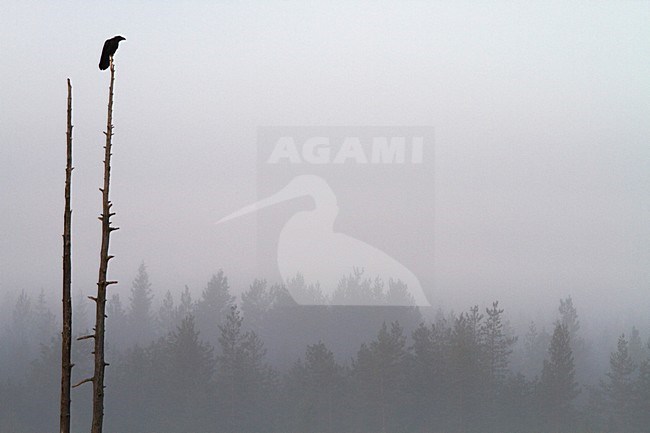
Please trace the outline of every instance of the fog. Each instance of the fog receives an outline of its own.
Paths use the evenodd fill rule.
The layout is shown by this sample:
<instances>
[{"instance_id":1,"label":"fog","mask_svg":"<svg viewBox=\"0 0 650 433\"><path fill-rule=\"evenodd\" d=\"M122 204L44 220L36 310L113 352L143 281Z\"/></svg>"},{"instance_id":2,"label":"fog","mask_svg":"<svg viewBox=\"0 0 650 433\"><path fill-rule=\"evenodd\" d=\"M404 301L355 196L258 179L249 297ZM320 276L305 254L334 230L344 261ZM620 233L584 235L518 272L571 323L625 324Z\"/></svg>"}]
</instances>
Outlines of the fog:
<instances>
[{"instance_id":1,"label":"fog","mask_svg":"<svg viewBox=\"0 0 650 433\"><path fill-rule=\"evenodd\" d=\"M242 310L245 329L255 330L266 348L265 362L282 377L307 348L322 341L341 365L351 369L362 344L377 338L382 322L399 321L410 346L418 322L435 323L447 318L441 329L454 329L454 321L476 304L482 313L498 300L510 333L519 337L510 356L509 373L521 372L530 380L540 375L548 340L531 366L525 358L524 339L531 321L552 336L561 300L571 299L579 318L585 353L575 354L578 381L596 386L605 375L619 336L636 328L645 346L650 334L650 73L650 5L646 2L453 4L449 2L181 2L177 3L115 2L109 5L4 1L0 9L0 78L0 320L1 364L12 365L0 379L24 375L23 367L39 356L38 343L50 344L51 335L32 330L24 353L15 353L17 309L22 299L35 308L39 294L52 314L52 330L59 324L65 154L66 77L72 80L74 137L73 208L73 290L76 308L92 318L94 305L85 298L96 290L99 257L102 166L108 74L97 69L103 40L118 34L126 37L116 54L112 197L118 231L112 235L110 279L120 281L108 295L118 295L127 316L133 281L144 262L151 286L151 330L139 339L115 329L114 354L126 371L131 364L126 354L135 342L154 351L152 344L180 326L186 313L196 317L200 337L213 348L218 373L219 330L227 314L215 313L209 324L193 303L178 314L184 289L198 303L213 274L228 278L228 293ZM347 301L360 307L307 306L262 320L244 308L244 295L258 278L283 289L300 304L334 304L338 279L352 275L352 266L363 268L368 279L387 269L383 289L390 290L389 277L405 281L419 308L397 307L410 297ZM305 189L273 203L227 221L217 222L282 191L300 176L318 176L321 194ZM376 142L405 137L405 161L371 153ZM289 280L300 272L310 285L318 274L323 297L316 301L313 292L294 292ZM307 229L324 202L333 221L319 237ZM328 428L358 430L372 410L359 408L341 418L356 421ZM274 161L270 156L286 136L296 140L296 152ZM164 325L159 312L168 291L174 300L175 319ZM131 383L110 367L106 376L114 388ZM277 429L323 428L317 424L277 423ZM107 422L124 432L141 424L115 423L116 408ZM348 253L357 260L344 272L335 267ZM575 402L585 414L589 394L585 388ZM330 141L309 150L308 141L316 136ZM324 244L329 235L351 247ZM442 429L474 428L452 422ZM228 429L257 429L262 422Z\"/></svg>"}]
</instances>

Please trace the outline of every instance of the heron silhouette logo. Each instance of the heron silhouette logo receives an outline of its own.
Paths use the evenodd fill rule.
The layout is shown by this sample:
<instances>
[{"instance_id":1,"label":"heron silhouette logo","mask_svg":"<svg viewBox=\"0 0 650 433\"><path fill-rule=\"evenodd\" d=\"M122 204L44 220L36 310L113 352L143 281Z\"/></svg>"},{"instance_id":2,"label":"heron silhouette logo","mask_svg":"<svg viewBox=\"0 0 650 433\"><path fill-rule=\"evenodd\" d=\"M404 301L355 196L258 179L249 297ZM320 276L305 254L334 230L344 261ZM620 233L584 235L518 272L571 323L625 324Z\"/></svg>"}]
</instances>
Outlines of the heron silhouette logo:
<instances>
[{"instance_id":1,"label":"heron silhouette logo","mask_svg":"<svg viewBox=\"0 0 650 433\"><path fill-rule=\"evenodd\" d=\"M317 284L322 289L324 297L334 304L377 305L376 298L370 297L358 296L341 301L336 300L335 293L341 286L343 276L359 276L361 269L369 284L371 279L388 283L391 289L402 290L404 297L386 297L383 305L411 305L426 306L430 305L417 277L405 266L385 252L367 243L346 234L334 231L334 223L339 212L337 197L328 183L323 177L311 174L304 174L293 177L288 184L278 191L219 220L218 224L303 196L311 197L314 203L313 210L300 211L291 216L281 230L277 245L277 264L279 272L285 282L301 274L306 282ZM292 284L286 287L296 301L300 303L299 293L292 292ZM368 293L374 293L371 289Z\"/></svg>"}]
</instances>

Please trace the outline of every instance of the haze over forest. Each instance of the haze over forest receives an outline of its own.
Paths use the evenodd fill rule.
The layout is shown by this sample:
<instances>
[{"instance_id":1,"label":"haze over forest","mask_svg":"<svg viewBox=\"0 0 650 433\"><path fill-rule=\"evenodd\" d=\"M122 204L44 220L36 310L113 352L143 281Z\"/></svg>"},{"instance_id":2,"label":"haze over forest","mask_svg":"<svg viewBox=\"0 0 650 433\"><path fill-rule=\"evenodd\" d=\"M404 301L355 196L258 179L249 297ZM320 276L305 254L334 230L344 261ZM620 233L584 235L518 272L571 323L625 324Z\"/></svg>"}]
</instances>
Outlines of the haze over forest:
<instances>
[{"instance_id":1,"label":"haze over forest","mask_svg":"<svg viewBox=\"0 0 650 433\"><path fill-rule=\"evenodd\" d=\"M558 321L568 326L580 389L568 426L616 428L620 413L607 420L592 416L608 397L599 382L606 379L622 333L636 365L631 381L642 381L650 331L650 124L650 3L642 1L558 4L386 2L186 2L155 5L117 1L108 6L11 0L0 5L0 77L0 329L0 408L17 429L42 431L55 412L25 421L25 414L54 388L47 380L60 325L61 249L65 155L66 77L74 88L73 281L76 334L91 327L99 257L102 166L108 75L97 68L103 41L114 35L126 36L116 55L112 191L117 231L111 238L109 278L120 282L109 289L113 319L108 318L109 356L115 356L106 376L115 396L123 396L139 374L130 368L174 352L173 335L197 335L210 398L218 394L224 360L219 336L233 304L243 318L242 333L253 330L261 345L255 363L268 395L283 395L281 407L260 404L251 425L220 424L219 430L261 429L270 412L278 417L268 429L380 429L398 425L418 431L422 408L410 403L424 399L448 415L444 429L481 429L477 419L489 412L499 414L491 427L525 425L546 428L537 417L521 418L485 405L467 419L463 407L445 407L457 394L437 400L413 384L419 374L410 362L421 362L414 343L434 346L451 364L463 319L479 313L487 316L476 322L477 354L487 349L479 325L501 308L508 361L495 385L484 364L455 371L464 380L476 372L484 380L477 396L506 385L512 396L530 395L532 408ZM382 335L387 337L399 322L400 380L408 399L381 426L372 407L355 407L335 426L324 419L320 400L314 414L289 416L297 395L309 389L293 364L309 352L321 360L336 360L341 395L349 402L374 389L358 363L377 355L362 351ZM410 300L397 283L384 282L385 296L372 291L372 262L349 263L367 274L338 273L316 293L294 271L314 276L350 251L372 253L408 277L412 296L417 282L431 307L390 307ZM294 228L305 228L319 209L334 223L321 233L361 249L327 247ZM380 307L294 306L290 298L306 304L330 303L348 287L365 291ZM134 432L147 424L134 413L116 422L120 409L107 393L107 427ZM404 162L372 151L377 142L404 137ZM215 413L194 402L180 412L197 418L197 428L214 425ZM153 396L176 386L151 375L142 384ZM76 425L85 429L82 390L73 395ZM278 193L284 198L247 214L236 212ZM37 383L41 398L19 393L20 383ZM210 287L223 296L216 307L205 299ZM79 372L83 372L87 348L77 343ZM170 413L166 402L154 401L150 413ZM442 368L432 379L454 374ZM252 311L250 293L261 298ZM152 372L164 372L168 366L152 365ZM327 138L313 148L308 140ZM185 401L183 392L169 401ZM24 400L4 400L14 393Z\"/></svg>"}]
</instances>

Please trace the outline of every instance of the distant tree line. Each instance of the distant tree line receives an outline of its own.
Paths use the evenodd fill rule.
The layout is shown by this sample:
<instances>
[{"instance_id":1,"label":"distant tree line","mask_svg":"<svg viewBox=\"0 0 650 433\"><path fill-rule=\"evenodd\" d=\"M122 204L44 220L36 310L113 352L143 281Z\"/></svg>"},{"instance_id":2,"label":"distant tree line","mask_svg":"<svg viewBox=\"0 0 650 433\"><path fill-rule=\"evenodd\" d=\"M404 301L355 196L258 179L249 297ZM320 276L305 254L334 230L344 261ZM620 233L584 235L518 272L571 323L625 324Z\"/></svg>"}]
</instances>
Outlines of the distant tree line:
<instances>
[{"instance_id":1,"label":"distant tree line","mask_svg":"<svg viewBox=\"0 0 650 433\"><path fill-rule=\"evenodd\" d=\"M107 307L107 378L105 432L127 433L166 432L560 432L650 432L650 367L649 348L636 329L619 337L610 357L607 372L589 386L580 380L580 358L585 352L577 312L570 298L561 300L557 320L550 335L533 324L521 341L514 335L498 301L487 308L473 307L459 314L440 314L426 321L416 307L361 307L305 306L295 304L285 285L269 285L263 280L255 280L237 303L222 270L211 278L196 301L187 287L176 298L168 291L156 307L146 267L142 264L133 282L127 306L114 294ZM22 292L0 326L0 431L18 433L51 431L58 419L59 363L58 329L43 294L34 299ZM85 431L90 416L89 389L74 390L72 431ZM79 341L73 346L74 375L81 377L93 371L88 341ZM90 325L82 298L75 299L75 335L82 335ZM359 273L342 280L350 289L367 283ZM291 283L311 297L314 293L298 275ZM513 366L514 351L522 361Z\"/></svg>"}]
</instances>

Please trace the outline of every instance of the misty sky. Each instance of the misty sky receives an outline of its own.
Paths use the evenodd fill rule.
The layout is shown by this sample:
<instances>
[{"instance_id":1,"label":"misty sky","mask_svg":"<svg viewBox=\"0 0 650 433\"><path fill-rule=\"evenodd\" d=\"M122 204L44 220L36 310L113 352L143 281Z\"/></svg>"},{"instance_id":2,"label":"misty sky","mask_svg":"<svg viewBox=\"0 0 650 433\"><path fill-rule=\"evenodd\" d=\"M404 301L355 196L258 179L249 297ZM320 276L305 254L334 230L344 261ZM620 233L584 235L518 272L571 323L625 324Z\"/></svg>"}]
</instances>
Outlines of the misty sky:
<instances>
[{"instance_id":1,"label":"misty sky","mask_svg":"<svg viewBox=\"0 0 650 433\"><path fill-rule=\"evenodd\" d=\"M406 194L434 194L434 214L422 231L431 234L431 266L416 265L433 304L458 309L496 299L516 311L551 311L559 298L572 294L578 307L602 311L612 302L617 313L640 317L650 306L650 1L548 3L354 2L114 2L106 8L81 2L3 1L0 12L0 295L22 289L59 292L60 282L65 142L66 77L74 86L73 291L90 294L95 288L99 255L101 184L108 73L97 70L103 40L118 34L126 37L116 55L115 127L112 194L118 230L112 237L110 278L121 281L117 291L125 295L141 261L146 261L156 290L178 292L185 283L198 292L214 272L223 267L237 293L254 279L256 234L246 222L221 228L214 221L257 199L256 143L258 127L266 125L431 126L435 129L435 182L410 185ZM422 253L399 250L396 254L406 261ZM376 227L389 215L374 214Z\"/></svg>"}]
</instances>

